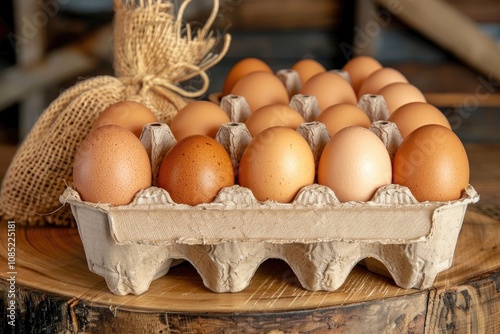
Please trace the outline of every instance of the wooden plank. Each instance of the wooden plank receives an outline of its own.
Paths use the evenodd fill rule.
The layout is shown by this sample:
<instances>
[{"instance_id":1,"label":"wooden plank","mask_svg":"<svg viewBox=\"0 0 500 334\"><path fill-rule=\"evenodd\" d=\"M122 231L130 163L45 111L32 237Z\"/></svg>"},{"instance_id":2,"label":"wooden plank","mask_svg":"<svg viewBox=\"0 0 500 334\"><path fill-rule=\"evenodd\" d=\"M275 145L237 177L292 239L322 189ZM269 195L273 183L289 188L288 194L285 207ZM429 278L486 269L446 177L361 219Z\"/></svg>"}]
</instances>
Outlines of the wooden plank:
<instances>
[{"instance_id":1,"label":"wooden plank","mask_svg":"<svg viewBox=\"0 0 500 334\"><path fill-rule=\"evenodd\" d=\"M375 54L376 49L379 36L370 36L370 38L362 38L360 31L365 32L366 28L374 23L374 16L373 14L377 12L377 7L374 1L370 0L356 0L354 18L355 22L354 27L355 34L353 42L353 50L355 53L355 55L371 55ZM341 50L344 51L344 47L341 46ZM347 55L344 55L348 61Z\"/></svg>"},{"instance_id":2,"label":"wooden plank","mask_svg":"<svg viewBox=\"0 0 500 334\"><path fill-rule=\"evenodd\" d=\"M23 66L35 63L44 57L45 49L45 42L46 38L44 29L46 25L43 20L49 20L45 12L41 11L38 0L30 0L28 1L17 1L13 2L15 30L18 39L16 47L16 55L17 63ZM37 19L42 21L40 22L33 22Z\"/></svg>"},{"instance_id":3,"label":"wooden plank","mask_svg":"<svg viewBox=\"0 0 500 334\"><path fill-rule=\"evenodd\" d=\"M499 4L497 0L445 0L449 3L463 13L472 19L477 22L493 22L500 23L500 8Z\"/></svg>"},{"instance_id":4,"label":"wooden plank","mask_svg":"<svg viewBox=\"0 0 500 334\"><path fill-rule=\"evenodd\" d=\"M53 53L36 65L28 67L13 67L6 70L2 73L0 80L0 89L3 93L0 97L0 109L7 107L16 102L23 99L27 95L43 87L56 84L62 80L76 76L93 68L96 64L95 60L74 49L63 49Z\"/></svg>"},{"instance_id":5,"label":"wooden plank","mask_svg":"<svg viewBox=\"0 0 500 334\"><path fill-rule=\"evenodd\" d=\"M478 108L483 108L500 107L500 93L492 94L482 95L478 97L473 93L452 93L454 92L446 93L434 93L430 92L428 93L424 93L427 102L439 107L450 108L459 107L473 103L474 106Z\"/></svg>"},{"instance_id":6,"label":"wooden plank","mask_svg":"<svg viewBox=\"0 0 500 334\"><path fill-rule=\"evenodd\" d=\"M286 0L255 0L251 1L221 1L221 7L220 14L224 17L224 21L231 24L232 29L252 30L271 29L293 29L316 28L325 28L329 29L335 26L340 17L341 9L341 4L339 1L323 0L314 1L300 0L290 1Z\"/></svg>"},{"instance_id":7,"label":"wooden plank","mask_svg":"<svg viewBox=\"0 0 500 334\"><path fill-rule=\"evenodd\" d=\"M84 73L93 69L98 63L98 59L95 55L101 55L108 52L102 50L110 50L111 46L109 40L112 29L110 25L89 36L83 41L67 47L54 51L48 55L41 61L30 66L22 67L12 67L7 69L0 73L0 90L2 93L0 96L0 110L18 101L23 99L26 95L45 87L52 86L70 78L74 78Z\"/></svg>"},{"instance_id":8,"label":"wooden plank","mask_svg":"<svg viewBox=\"0 0 500 334\"><path fill-rule=\"evenodd\" d=\"M484 75L491 76L497 80L500 80L500 49L497 45L496 41L479 30L472 20L450 5L442 1L426 0L417 1L405 0L400 1L398 6L394 6L394 3L390 0L378 0L377 2L387 8L400 19L414 29L422 34L442 48L450 52L467 64L468 64Z\"/></svg>"},{"instance_id":9,"label":"wooden plank","mask_svg":"<svg viewBox=\"0 0 500 334\"><path fill-rule=\"evenodd\" d=\"M45 24L38 26L38 22L34 23L33 21L36 17L49 18L41 10L38 1L19 1L14 4L14 9L16 28L16 33L22 41L17 41L16 53L17 63L19 67L27 67L42 60L45 53L45 43L46 37ZM41 90L33 91L26 95L19 105L19 138L22 139L29 131L45 107L45 94ZM26 35L28 26L31 31L29 36ZM44 14L41 16L36 14Z\"/></svg>"}]
</instances>

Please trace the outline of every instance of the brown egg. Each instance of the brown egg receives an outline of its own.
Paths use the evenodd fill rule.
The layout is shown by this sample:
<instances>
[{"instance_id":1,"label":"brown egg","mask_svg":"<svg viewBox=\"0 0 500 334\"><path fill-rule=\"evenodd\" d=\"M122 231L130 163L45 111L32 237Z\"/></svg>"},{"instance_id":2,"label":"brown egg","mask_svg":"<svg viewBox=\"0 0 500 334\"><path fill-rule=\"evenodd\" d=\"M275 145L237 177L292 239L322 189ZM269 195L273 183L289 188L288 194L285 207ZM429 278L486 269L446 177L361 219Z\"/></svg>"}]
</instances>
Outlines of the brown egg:
<instances>
[{"instance_id":1,"label":"brown egg","mask_svg":"<svg viewBox=\"0 0 500 334\"><path fill-rule=\"evenodd\" d=\"M82 200L97 203L108 203L112 205L125 205L130 203L135 195L139 190L151 187L152 183L152 175L149 157L144 147L138 138L130 131L120 126L114 125L104 125L90 132L80 145L75 155L73 170L73 186L80 195Z\"/></svg>"},{"instance_id":2,"label":"brown egg","mask_svg":"<svg viewBox=\"0 0 500 334\"><path fill-rule=\"evenodd\" d=\"M255 137L261 131L274 126L282 126L291 128L295 130L305 121L302 115L296 110L284 104L275 104L271 105L265 106L254 111L249 117L245 123L252 137Z\"/></svg>"},{"instance_id":3,"label":"brown egg","mask_svg":"<svg viewBox=\"0 0 500 334\"><path fill-rule=\"evenodd\" d=\"M420 127L412 132L404 139L396 153L393 163L393 183L408 187L418 201L449 201L459 199L469 182L469 164L467 154L461 141L453 131L440 125L431 124Z\"/></svg>"},{"instance_id":4,"label":"brown egg","mask_svg":"<svg viewBox=\"0 0 500 334\"><path fill-rule=\"evenodd\" d=\"M356 105L357 103L357 99L353 89L349 82L337 73L331 72L323 72L325 73L320 73L309 79L300 91L300 94L307 95L312 95L317 98L320 111L321 111L334 104L346 103Z\"/></svg>"},{"instance_id":5,"label":"brown egg","mask_svg":"<svg viewBox=\"0 0 500 334\"><path fill-rule=\"evenodd\" d=\"M316 74L326 72L326 70L324 66L315 60L311 59L302 59L294 64L291 69L297 71L299 75L302 86L312 77Z\"/></svg>"},{"instance_id":6,"label":"brown egg","mask_svg":"<svg viewBox=\"0 0 500 334\"><path fill-rule=\"evenodd\" d=\"M230 122L230 118L220 106L212 102L206 101L192 101L186 105L175 115L170 124L170 128L175 137L178 141L190 135L199 134L208 136L214 138L222 124Z\"/></svg>"},{"instance_id":7,"label":"brown egg","mask_svg":"<svg viewBox=\"0 0 500 334\"><path fill-rule=\"evenodd\" d=\"M231 69L225 79L222 91L222 96L229 95L237 81L246 75L253 72L258 71L264 71L269 73L273 73L272 69L263 61L257 58L246 58L237 62Z\"/></svg>"},{"instance_id":8,"label":"brown egg","mask_svg":"<svg viewBox=\"0 0 500 334\"><path fill-rule=\"evenodd\" d=\"M383 67L377 60L371 57L367 56L357 56L348 61L341 69L349 73L351 79L351 83L356 94L357 94L362 84L365 80L369 76L376 71Z\"/></svg>"},{"instance_id":9,"label":"brown egg","mask_svg":"<svg viewBox=\"0 0 500 334\"><path fill-rule=\"evenodd\" d=\"M395 110L387 120L396 124L403 138L407 137L413 131L422 126L430 124L436 124L444 126L451 130L450 123L444 115L439 109L428 103L422 102L412 102L404 105Z\"/></svg>"},{"instance_id":10,"label":"brown egg","mask_svg":"<svg viewBox=\"0 0 500 334\"><path fill-rule=\"evenodd\" d=\"M261 132L253 138L245 150L240 161L239 170L239 184L250 189L259 202L269 200L283 203L291 203L301 188L314 182L315 174L315 163L313 154L306 140L294 130L284 127L272 127Z\"/></svg>"},{"instance_id":11,"label":"brown egg","mask_svg":"<svg viewBox=\"0 0 500 334\"><path fill-rule=\"evenodd\" d=\"M385 146L379 138L369 130L365 128L357 126L352 126L341 130L334 135L326 145L321 155L318 167L318 183L330 187L335 193L340 202L357 201L369 201L379 187L390 184L392 176L391 160L388 152Z\"/></svg>"},{"instance_id":12,"label":"brown egg","mask_svg":"<svg viewBox=\"0 0 500 334\"><path fill-rule=\"evenodd\" d=\"M332 136L340 130L347 127L352 126L361 126L368 129L371 125L371 121L365 112L356 106L349 104L336 104L325 109L318 115L317 120L322 123L326 126L331 136Z\"/></svg>"},{"instance_id":13,"label":"brown egg","mask_svg":"<svg viewBox=\"0 0 500 334\"><path fill-rule=\"evenodd\" d=\"M138 138L141 135L144 125L151 123L159 122L156 117L147 107L140 103L132 101L121 101L110 106L102 112L100 114L93 123L92 130L104 125L112 124L121 126L133 132Z\"/></svg>"},{"instance_id":14,"label":"brown egg","mask_svg":"<svg viewBox=\"0 0 500 334\"><path fill-rule=\"evenodd\" d=\"M391 114L398 108L408 103L415 102L426 102L426 99L420 90L416 87L408 83L397 82L388 85L382 88L376 95L382 95L387 105L388 109Z\"/></svg>"},{"instance_id":15,"label":"brown egg","mask_svg":"<svg viewBox=\"0 0 500 334\"><path fill-rule=\"evenodd\" d=\"M272 104L289 104L289 98L287 90L282 81L275 74L259 71L257 72L253 72L240 79L236 84L230 94L244 96L252 112L261 107Z\"/></svg>"},{"instance_id":16,"label":"brown egg","mask_svg":"<svg viewBox=\"0 0 500 334\"><path fill-rule=\"evenodd\" d=\"M357 95L358 99L367 94L376 94L384 87L392 83L399 82L409 83L405 76L395 69L386 67L378 70L372 73L369 77L365 79L360 88Z\"/></svg>"},{"instance_id":17,"label":"brown egg","mask_svg":"<svg viewBox=\"0 0 500 334\"><path fill-rule=\"evenodd\" d=\"M202 135L194 135L185 138L178 142L168 151L163 160L160 167L158 179L158 186L168 191L173 201L177 203L186 204L194 206L203 203L211 203L222 188L234 185L234 170L229 155L223 146L213 138Z\"/></svg>"}]
</instances>

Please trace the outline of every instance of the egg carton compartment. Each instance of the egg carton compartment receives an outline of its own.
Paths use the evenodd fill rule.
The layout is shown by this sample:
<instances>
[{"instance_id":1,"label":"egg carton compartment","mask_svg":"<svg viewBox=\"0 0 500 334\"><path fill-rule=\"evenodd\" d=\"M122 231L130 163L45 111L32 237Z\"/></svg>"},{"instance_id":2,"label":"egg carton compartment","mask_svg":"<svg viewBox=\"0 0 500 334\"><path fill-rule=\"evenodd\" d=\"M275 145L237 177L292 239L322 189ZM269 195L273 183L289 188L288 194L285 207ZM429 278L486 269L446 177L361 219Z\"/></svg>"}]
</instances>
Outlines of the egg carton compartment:
<instances>
[{"instance_id":1,"label":"egg carton compartment","mask_svg":"<svg viewBox=\"0 0 500 334\"><path fill-rule=\"evenodd\" d=\"M169 269L180 259L189 261L197 270L207 288L216 292L236 292L246 289L260 263L272 257L288 262L304 289L333 291L339 288L356 264L366 258L375 259L383 263L396 284L403 288L426 288L432 285L437 274L451 266L455 248L467 206L480 198L471 185L467 186L461 199L449 202L418 202L407 188L393 184L379 188L369 202L339 202L331 188L315 184L302 188L292 203L258 202L249 189L237 185L222 189L213 202L194 206L174 203L168 193L155 186L139 191L130 205L121 206L84 202L70 186L61 196L61 202L70 204L82 240L90 270L104 278L111 292L119 295L145 293L152 281L168 273ZM251 138L244 124L244 100L240 97L229 97L225 109L235 122L223 124L216 138L230 154L236 171L240 157ZM154 123L146 126L141 137L151 159L154 180L156 180L160 163L167 151L176 141L167 124ZM306 122L297 129L308 142L317 159L330 136L323 124L316 122ZM372 128L390 150L396 148L401 137L394 124L384 121L374 121ZM304 113L314 112L314 99L298 96L291 101ZM379 97L365 97L365 112L377 114L384 106ZM368 269L380 273L380 267L376 261L364 261Z\"/></svg>"}]
</instances>

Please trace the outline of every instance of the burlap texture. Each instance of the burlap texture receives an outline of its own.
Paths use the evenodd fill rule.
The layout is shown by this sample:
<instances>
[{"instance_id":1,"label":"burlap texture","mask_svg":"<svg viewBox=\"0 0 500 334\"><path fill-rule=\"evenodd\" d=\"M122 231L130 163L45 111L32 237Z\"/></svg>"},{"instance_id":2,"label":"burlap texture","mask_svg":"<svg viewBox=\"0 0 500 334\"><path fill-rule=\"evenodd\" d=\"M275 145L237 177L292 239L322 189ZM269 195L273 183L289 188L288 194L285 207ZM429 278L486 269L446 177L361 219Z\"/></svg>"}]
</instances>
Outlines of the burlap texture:
<instances>
[{"instance_id":1,"label":"burlap texture","mask_svg":"<svg viewBox=\"0 0 500 334\"><path fill-rule=\"evenodd\" d=\"M0 214L7 219L13 219L22 224L41 225L48 223L63 225L73 224L74 219L68 206L61 207L59 197L72 182L73 159L79 144L89 132L93 122L99 114L109 106L123 100L132 100L143 103L150 108L159 120L168 124L179 109L187 103L188 99L203 95L208 88L209 80L205 71L217 63L226 54L230 41L230 35L217 36L210 30L218 9L218 0L214 0L214 8L205 25L199 29L194 29L182 21L184 10L189 1L183 1L176 9L171 1L159 0L115 0L114 37L114 60L115 76L99 76L82 81L62 93L43 113L19 148L3 180L0 196ZM192 88L188 82L195 79L200 88Z\"/></svg>"}]
</instances>

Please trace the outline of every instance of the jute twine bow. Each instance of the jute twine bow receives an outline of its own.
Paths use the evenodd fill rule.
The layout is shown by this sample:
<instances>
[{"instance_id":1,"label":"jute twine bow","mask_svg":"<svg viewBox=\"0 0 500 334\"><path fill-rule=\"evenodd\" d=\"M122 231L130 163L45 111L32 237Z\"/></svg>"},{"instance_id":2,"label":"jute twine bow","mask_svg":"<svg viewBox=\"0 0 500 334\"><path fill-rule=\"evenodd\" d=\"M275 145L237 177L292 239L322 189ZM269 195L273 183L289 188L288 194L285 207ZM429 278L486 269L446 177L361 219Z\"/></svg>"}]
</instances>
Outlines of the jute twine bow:
<instances>
[{"instance_id":1,"label":"jute twine bow","mask_svg":"<svg viewBox=\"0 0 500 334\"><path fill-rule=\"evenodd\" d=\"M135 27L133 32L152 32L156 35L160 33L170 36L167 40L168 48L163 52L159 50L149 50L154 58L162 55L178 61L174 63L168 62L164 68L151 68L153 64L142 58L148 57L148 53L133 57L132 61L120 67L118 72L126 72L121 74L117 73L120 80L125 84L140 87L141 96L150 90L168 98L173 93L186 98L193 98L200 97L208 90L210 81L206 71L220 61L228 51L231 39L229 34L224 35L222 41L222 49L217 53L213 53L212 50L218 40L210 29L216 19L219 7L219 0L215 0L211 13L204 26L193 34L191 26L182 21L186 7L192 0L184 0L180 6L175 20L171 20L172 24L168 24L163 27L152 27L150 21L141 25L136 22L143 23L138 15L134 18L133 11L124 12L132 15L124 18L122 25ZM173 9L172 4L151 0L140 0L139 2L133 1L126 1L125 7L128 5L144 11L149 10L160 18L170 15ZM193 90L193 86L182 87L180 83L185 82L199 76L202 84L200 88ZM119 46L126 59L131 58L131 47L121 40ZM142 51L145 46L135 42L134 47ZM118 15L123 7L121 2L116 3ZM162 40L156 36L155 41Z\"/></svg>"},{"instance_id":2,"label":"jute twine bow","mask_svg":"<svg viewBox=\"0 0 500 334\"><path fill-rule=\"evenodd\" d=\"M195 98L201 96L208 90L210 81L206 71L195 65L184 63L186 64L181 64L183 69L187 69L200 76L202 80L202 87L194 91L188 90L174 83L166 77L153 75L154 74L138 74L132 77L121 77L119 78L124 84L137 86L141 86L141 95L151 89L155 90L158 93L164 95L169 93L167 92L172 92L187 98ZM159 86L166 90L158 90Z\"/></svg>"}]
</instances>

